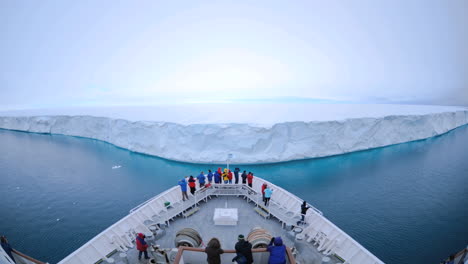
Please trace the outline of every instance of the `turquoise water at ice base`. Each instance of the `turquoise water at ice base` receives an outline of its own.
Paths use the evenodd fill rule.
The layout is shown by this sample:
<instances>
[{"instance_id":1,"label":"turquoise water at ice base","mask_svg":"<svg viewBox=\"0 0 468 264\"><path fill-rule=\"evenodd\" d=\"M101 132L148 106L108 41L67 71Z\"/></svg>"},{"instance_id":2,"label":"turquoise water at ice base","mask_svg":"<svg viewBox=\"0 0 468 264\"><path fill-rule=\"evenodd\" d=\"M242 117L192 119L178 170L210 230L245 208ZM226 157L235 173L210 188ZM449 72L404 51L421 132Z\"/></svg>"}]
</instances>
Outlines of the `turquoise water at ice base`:
<instances>
[{"instance_id":1,"label":"turquoise water at ice base","mask_svg":"<svg viewBox=\"0 0 468 264\"><path fill-rule=\"evenodd\" d=\"M468 125L441 136L426 140L333 157L264 165L239 166L281 186L309 202L324 212L324 215L386 263L435 263L468 245ZM177 180L187 174L197 175L201 170L214 169L218 166L179 163L131 152L100 141L59 135L37 134L0 130L0 233L5 234L15 248L40 260L56 263L100 232L126 215L131 208L176 184ZM115 165L121 165L121 169L111 169Z\"/></svg>"}]
</instances>

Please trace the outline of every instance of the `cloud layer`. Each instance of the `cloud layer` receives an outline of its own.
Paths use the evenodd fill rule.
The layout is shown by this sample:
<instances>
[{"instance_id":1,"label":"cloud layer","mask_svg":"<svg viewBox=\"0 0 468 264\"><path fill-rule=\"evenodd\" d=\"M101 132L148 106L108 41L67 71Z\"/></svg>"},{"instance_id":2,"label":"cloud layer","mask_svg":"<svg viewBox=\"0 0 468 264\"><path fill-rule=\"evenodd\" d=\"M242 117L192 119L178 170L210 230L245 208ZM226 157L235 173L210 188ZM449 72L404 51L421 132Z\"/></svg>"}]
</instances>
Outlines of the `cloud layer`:
<instances>
[{"instance_id":1,"label":"cloud layer","mask_svg":"<svg viewBox=\"0 0 468 264\"><path fill-rule=\"evenodd\" d=\"M145 104L182 100L202 101L207 100L292 97L318 98L351 101L468 105L468 35L466 31L468 24L468 1L309 1L289 3L268 1L251 3L228 2L216 3L187 1L170 3L151 1L130 2L97 1L5 1L0 4L0 30L3 40L0 44L0 104L5 108L49 107L74 105Z\"/></svg>"}]
</instances>

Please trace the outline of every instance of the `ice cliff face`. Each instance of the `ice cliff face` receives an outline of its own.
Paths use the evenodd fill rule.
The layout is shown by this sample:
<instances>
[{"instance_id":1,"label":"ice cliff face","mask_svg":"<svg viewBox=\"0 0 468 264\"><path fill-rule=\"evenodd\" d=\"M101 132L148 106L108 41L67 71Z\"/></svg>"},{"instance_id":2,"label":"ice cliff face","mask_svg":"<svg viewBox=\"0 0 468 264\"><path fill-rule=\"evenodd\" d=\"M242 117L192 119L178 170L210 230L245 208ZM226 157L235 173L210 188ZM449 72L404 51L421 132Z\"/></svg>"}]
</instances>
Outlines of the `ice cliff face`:
<instances>
[{"instance_id":1,"label":"ice cliff face","mask_svg":"<svg viewBox=\"0 0 468 264\"><path fill-rule=\"evenodd\" d=\"M134 151L179 161L198 163L225 163L229 152L233 154L232 163L266 163L327 156L379 147L427 138L442 134L457 127L468 123L468 110L419 115L408 115L388 116L380 118L354 118L341 121L295 122L278 123L271 126L260 126L245 124L200 124L184 125L167 122L133 122L121 119L87 116L52 116L18 117L8 116L0 117L0 128L32 132L60 134L98 139Z\"/></svg>"}]
</instances>

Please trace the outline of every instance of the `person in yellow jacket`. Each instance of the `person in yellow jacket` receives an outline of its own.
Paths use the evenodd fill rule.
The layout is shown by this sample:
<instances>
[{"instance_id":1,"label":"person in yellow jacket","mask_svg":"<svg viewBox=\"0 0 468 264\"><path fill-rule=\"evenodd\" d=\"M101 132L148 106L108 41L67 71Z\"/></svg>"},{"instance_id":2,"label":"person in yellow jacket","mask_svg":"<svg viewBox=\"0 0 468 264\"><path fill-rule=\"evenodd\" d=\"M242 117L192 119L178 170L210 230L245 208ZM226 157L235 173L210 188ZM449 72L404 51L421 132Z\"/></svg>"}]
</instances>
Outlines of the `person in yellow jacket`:
<instances>
[{"instance_id":1,"label":"person in yellow jacket","mask_svg":"<svg viewBox=\"0 0 468 264\"><path fill-rule=\"evenodd\" d=\"M225 168L222 175L222 178L225 184L227 184L229 180L229 172L227 168Z\"/></svg>"}]
</instances>

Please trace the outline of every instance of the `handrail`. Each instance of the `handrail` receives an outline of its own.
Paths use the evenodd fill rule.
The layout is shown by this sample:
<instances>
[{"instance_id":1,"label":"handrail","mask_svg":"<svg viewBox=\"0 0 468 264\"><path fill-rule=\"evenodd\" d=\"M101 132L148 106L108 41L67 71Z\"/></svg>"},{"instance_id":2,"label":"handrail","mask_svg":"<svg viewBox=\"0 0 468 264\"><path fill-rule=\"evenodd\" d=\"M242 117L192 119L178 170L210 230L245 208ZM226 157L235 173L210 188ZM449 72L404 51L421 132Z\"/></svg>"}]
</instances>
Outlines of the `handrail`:
<instances>
[{"instance_id":1,"label":"handrail","mask_svg":"<svg viewBox=\"0 0 468 264\"><path fill-rule=\"evenodd\" d=\"M179 264L183 254L183 251L201 252L205 252L205 248L196 248L184 246L180 246L179 248L178 246L178 251L174 261L174 264ZM294 256L293 256L290 248L286 246L286 255L288 259L290 264L296 264L296 262ZM255 248L257 249L252 249L252 253L257 253L268 252L266 248ZM224 251L224 253L236 253L236 250L228 249L222 251Z\"/></svg>"},{"instance_id":2,"label":"handrail","mask_svg":"<svg viewBox=\"0 0 468 264\"><path fill-rule=\"evenodd\" d=\"M34 263L39 264L48 264L43 262L42 262L31 257L26 255L25 254L18 251L14 249L12 249L12 252L20 256L21 257L26 259Z\"/></svg>"}]
</instances>

